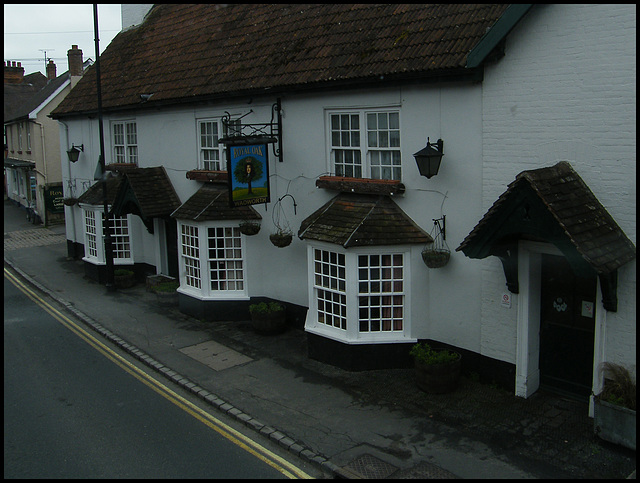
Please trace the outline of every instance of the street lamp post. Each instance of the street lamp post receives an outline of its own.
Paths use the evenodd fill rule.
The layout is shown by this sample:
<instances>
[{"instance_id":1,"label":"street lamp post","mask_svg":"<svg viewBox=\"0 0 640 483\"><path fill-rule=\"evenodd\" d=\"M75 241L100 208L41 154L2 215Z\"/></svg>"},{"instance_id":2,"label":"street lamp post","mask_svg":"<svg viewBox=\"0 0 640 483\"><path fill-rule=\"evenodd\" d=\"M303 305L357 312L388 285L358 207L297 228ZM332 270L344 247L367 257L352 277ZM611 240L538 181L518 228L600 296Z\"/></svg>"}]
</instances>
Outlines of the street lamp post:
<instances>
[{"instance_id":1,"label":"street lamp post","mask_svg":"<svg viewBox=\"0 0 640 483\"><path fill-rule=\"evenodd\" d=\"M105 236L104 242L105 244L106 272L106 287L108 291L115 291L113 254L109 214L109 206L107 194L107 179L105 166L104 145L104 136L102 112L101 84L100 77L99 35L98 34L98 19L97 4L93 4L94 22L96 66L97 97L98 107L99 137L100 152L99 159L100 167L102 172L103 204L103 224Z\"/></svg>"}]
</instances>

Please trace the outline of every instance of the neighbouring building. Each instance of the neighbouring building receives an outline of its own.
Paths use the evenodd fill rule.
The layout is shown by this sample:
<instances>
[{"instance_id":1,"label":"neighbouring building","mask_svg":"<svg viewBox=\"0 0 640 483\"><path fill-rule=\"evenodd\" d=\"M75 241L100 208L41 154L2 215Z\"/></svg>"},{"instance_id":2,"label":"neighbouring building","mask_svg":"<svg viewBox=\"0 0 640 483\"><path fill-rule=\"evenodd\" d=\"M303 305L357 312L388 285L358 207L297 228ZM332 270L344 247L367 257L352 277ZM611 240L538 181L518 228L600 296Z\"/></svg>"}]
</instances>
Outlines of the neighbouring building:
<instances>
[{"instance_id":1,"label":"neighbouring building","mask_svg":"<svg viewBox=\"0 0 640 483\"><path fill-rule=\"evenodd\" d=\"M107 185L114 264L134 267L140 278L158 273L178 277L181 311L207 320L247 319L249 303L271 298L286 304L290 325L306 330L310 357L351 370L407 366L409 348L420 339L463 352L464 369L528 397L542 386L587 397L602 384L597 368L604 360L635 366L636 215L635 182L635 5L351 5L182 5L156 5L113 40L100 58L106 174L96 173L100 145L95 68L91 69L51 115L62 122L61 151L84 144L80 160L63 172L65 190L75 186L79 204L66 208L69 255L83 258L89 277L105 281L102 181ZM443 154L438 174L421 177L414 154ZM422 253L436 246L449 254L448 264L429 269ZM279 231L294 234L287 246L275 246L270 238ZM256 235L242 233L247 224L261 225Z\"/></svg>"},{"instance_id":2,"label":"neighbouring building","mask_svg":"<svg viewBox=\"0 0 640 483\"><path fill-rule=\"evenodd\" d=\"M82 75L83 69L91 64L91 59L83 63L82 52L75 44L68 52L69 64L69 71L57 76L55 63L51 59L46 67L46 78L40 73L24 76L24 68L14 62L5 64L5 83L4 87L5 107L4 116L5 158L4 162L7 197L27 210L28 216L34 223L64 223L63 191L61 163L69 160L65 152L61 156L60 141L60 123L47 116L64 98Z\"/></svg>"}]
</instances>

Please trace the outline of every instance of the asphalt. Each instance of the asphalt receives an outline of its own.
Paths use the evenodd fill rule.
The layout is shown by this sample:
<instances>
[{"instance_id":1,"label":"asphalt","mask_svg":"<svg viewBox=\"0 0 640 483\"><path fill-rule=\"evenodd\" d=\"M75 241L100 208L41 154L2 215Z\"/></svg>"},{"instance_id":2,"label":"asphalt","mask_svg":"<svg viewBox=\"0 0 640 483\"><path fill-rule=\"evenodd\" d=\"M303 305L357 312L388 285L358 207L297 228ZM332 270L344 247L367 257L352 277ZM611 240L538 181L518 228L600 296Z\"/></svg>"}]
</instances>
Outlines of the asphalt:
<instances>
[{"instance_id":1,"label":"asphalt","mask_svg":"<svg viewBox=\"0 0 640 483\"><path fill-rule=\"evenodd\" d=\"M463 376L457 392L444 395L429 395L417 389L412 369L351 372L308 359L305 331L290 328L276 337L255 334L249 322L203 322L180 313L176 306L164 306L144 284L113 292L85 277L83 262L67 258L64 224L46 228L27 223L25 211L6 201L4 207L4 263L47 296L51 297L103 337L113 342L162 375L255 431L256 439L266 438L320 469L328 478L430 478L635 478L636 452L603 441L595 436L586 403L540 390L528 399L519 398L504 389Z\"/></svg>"}]
</instances>

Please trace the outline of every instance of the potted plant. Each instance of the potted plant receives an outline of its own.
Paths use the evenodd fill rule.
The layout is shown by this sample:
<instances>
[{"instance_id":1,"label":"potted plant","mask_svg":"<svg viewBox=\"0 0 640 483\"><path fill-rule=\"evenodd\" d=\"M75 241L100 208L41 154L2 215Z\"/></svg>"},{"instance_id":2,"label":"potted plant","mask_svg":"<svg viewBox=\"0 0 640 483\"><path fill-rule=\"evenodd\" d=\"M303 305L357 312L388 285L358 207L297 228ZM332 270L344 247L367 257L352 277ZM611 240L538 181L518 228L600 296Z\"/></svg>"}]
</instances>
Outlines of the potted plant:
<instances>
[{"instance_id":1,"label":"potted plant","mask_svg":"<svg viewBox=\"0 0 640 483\"><path fill-rule=\"evenodd\" d=\"M422 390L428 393L435 394L439 394L453 392L457 387L461 371L461 355L457 352L447 349L432 349L427 342L414 344L409 354L414 358L417 386Z\"/></svg>"},{"instance_id":2,"label":"potted plant","mask_svg":"<svg viewBox=\"0 0 640 483\"><path fill-rule=\"evenodd\" d=\"M627 447L635 451L636 447L636 383L629 370L622 365L604 362L600 369L604 376L604 385L602 391L594 397L594 431L597 436L607 441Z\"/></svg>"},{"instance_id":3,"label":"potted plant","mask_svg":"<svg viewBox=\"0 0 640 483\"><path fill-rule=\"evenodd\" d=\"M132 287L135 283L135 275L133 271L125 269L115 269L114 272L114 282L117 288L121 289L128 288Z\"/></svg>"},{"instance_id":4,"label":"potted plant","mask_svg":"<svg viewBox=\"0 0 640 483\"><path fill-rule=\"evenodd\" d=\"M259 222L254 220L245 220L239 224L239 229L242 234L249 236L256 235L259 231L261 226Z\"/></svg>"},{"instance_id":5,"label":"potted plant","mask_svg":"<svg viewBox=\"0 0 640 483\"><path fill-rule=\"evenodd\" d=\"M159 305L164 306L173 306L177 305L178 301L178 294L176 290L179 288L179 281L175 280L168 279L151 286L150 290L155 293L158 301Z\"/></svg>"},{"instance_id":6,"label":"potted plant","mask_svg":"<svg viewBox=\"0 0 640 483\"><path fill-rule=\"evenodd\" d=\"M249 307L253 327L256 332L267 335L280 333L284 331L286 327L286 311L284 306L277 302L263 302L256 304L251 304Z\"/></svg>"},{"instance_id":7,"label":"potted plant","mask_svg":"<svg viewBox=\"0 0 640 483\"><path fill-rule=\"evenodd\" d=\"M283 229L279 229L274 233L270 234L269 238L272 244L277 247L285 247L291 244L293 235L290 230Z\"/></svg>"},{"instance_id":8,"label":"potted plant","mask_svg":"<svg viewBox=\"0 0 640 483\"><path fill-rule=\"evenodd\" d=\"M422 257L424 262L428 268L440 268L446 265L450 258L450 250L443 248L425 248L422 252Z\"/></svg>"}]
</instances>

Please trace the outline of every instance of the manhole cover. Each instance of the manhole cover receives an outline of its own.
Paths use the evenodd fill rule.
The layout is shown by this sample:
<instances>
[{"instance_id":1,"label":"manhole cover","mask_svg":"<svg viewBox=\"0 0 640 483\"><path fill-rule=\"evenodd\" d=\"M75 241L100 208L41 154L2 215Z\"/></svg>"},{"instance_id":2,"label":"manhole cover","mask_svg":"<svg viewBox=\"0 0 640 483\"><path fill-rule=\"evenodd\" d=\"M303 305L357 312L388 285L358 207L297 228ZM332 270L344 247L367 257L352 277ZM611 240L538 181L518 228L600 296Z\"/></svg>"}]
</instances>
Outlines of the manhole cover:
<instances>
[{"instance_id":1,"label":"manhole cover","mask_svg":"<svg viewBox=\"0 0 640 483\"><path fill-rule=\"evenodd\" d=\"M363 454L343 467L348 470L349 470L364 479L383 479L389 476L397 470L398 468L383 461L369 454Z\"/></svg>"},{"instance_id":2,"label":"manhole cover","mask_svg":"<svg viewBox=\"0 0 640 483\"><path fill-rule=\"evenodd\" d=\"M457 476L433 464L426 462L421 462L412 468L400 471L394 475L394 479L457 479Z\"/></svg>"}]
</instances>

